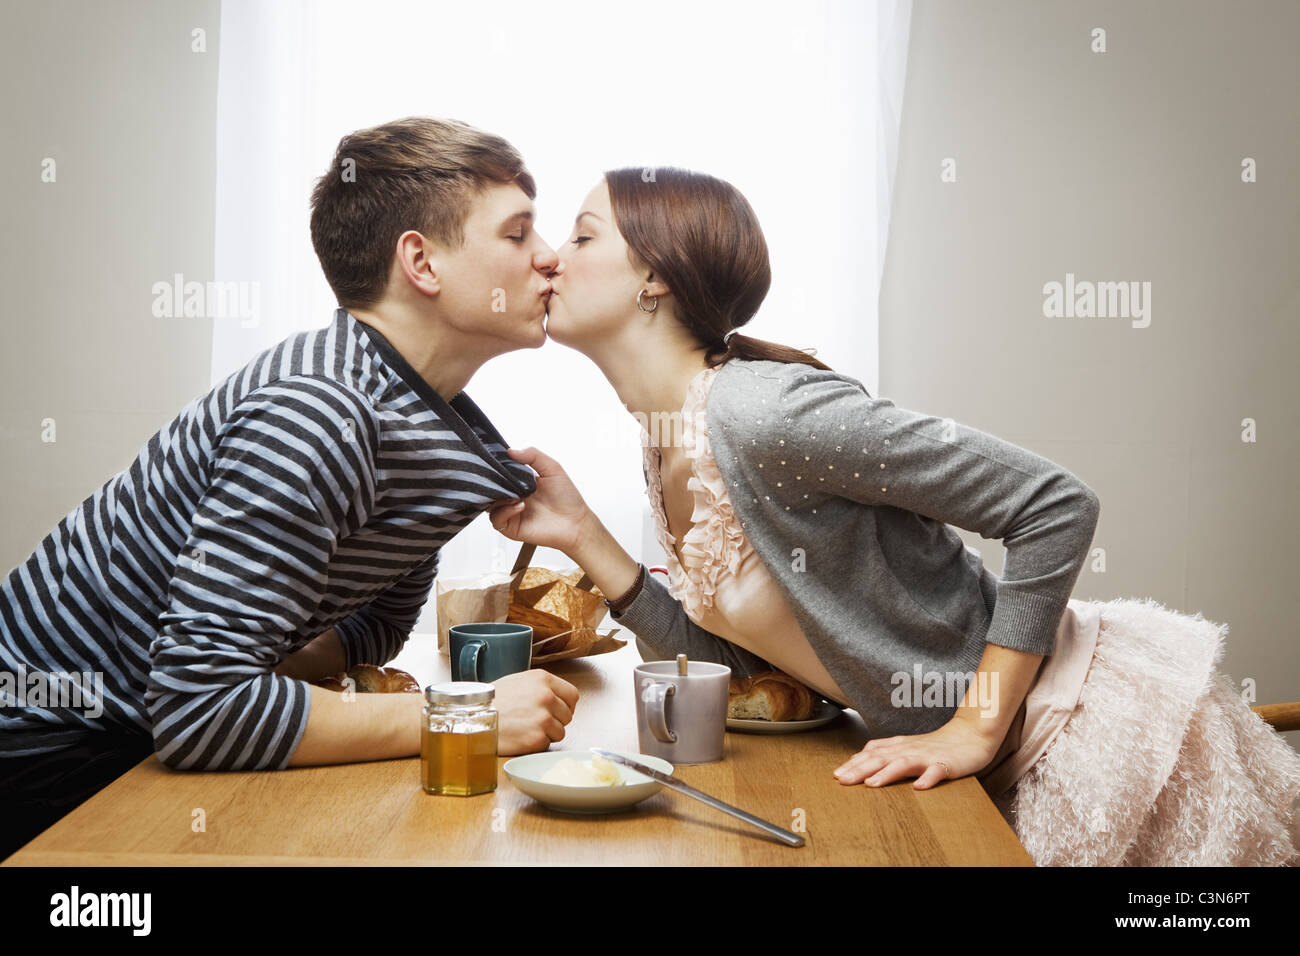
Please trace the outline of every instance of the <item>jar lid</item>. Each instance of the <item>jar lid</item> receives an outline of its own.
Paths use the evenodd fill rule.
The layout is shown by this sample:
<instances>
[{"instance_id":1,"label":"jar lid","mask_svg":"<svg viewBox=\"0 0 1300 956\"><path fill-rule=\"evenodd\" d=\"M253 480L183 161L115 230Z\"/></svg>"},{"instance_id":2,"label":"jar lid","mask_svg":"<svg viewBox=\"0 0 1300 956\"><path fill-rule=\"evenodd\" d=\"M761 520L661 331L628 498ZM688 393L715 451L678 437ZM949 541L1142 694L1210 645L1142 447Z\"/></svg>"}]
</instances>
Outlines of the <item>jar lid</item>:
<instances>
[{"instance_id":1,"label":"jar lid","mask_svg":"<svg viewBox=\"0 0 1300 956\"><path fill-rule=\"evenodd\" d=\"M451 681L431 685L425 688L424 694L427 702L433 705L471 706L489 704L493 702L495 689L492 684L480 682L460 681Z\"/></svg>"}]
</instances>

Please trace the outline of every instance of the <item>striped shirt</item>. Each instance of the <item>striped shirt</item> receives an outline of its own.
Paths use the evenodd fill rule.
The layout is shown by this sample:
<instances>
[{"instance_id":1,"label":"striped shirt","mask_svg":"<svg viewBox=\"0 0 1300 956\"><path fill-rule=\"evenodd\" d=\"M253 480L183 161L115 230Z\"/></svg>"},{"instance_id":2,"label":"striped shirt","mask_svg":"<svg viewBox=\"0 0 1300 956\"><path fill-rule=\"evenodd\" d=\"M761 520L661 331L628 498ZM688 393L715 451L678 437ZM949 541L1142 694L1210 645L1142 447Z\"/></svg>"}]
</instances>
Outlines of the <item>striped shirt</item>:
<instances>
[{"instance_id":1,"label":"striped shirt","mask_svg":"<svg viewBox=\"0 0 1300 956\"><path fill-rule=\"evenodd\" d=\"M62 520L0 588L0 757L55 751L103 730L152 734L158 758L175 769L282 769L304 734L312 692L309 684L273 673L277 663L331 627L337 628L348 664L384 664L397 655L429 594L443 544L495 502L530 495L536 488L533 471L506 455L507 442L464 391L446 402L379 332L340 308L329 326L288 337L186 407L148 441L131 466L105 483ZM80 676L93 701L54 694L58 674ZM90 674L103 688L92 693Z\"/></svg>"}]
</instances>

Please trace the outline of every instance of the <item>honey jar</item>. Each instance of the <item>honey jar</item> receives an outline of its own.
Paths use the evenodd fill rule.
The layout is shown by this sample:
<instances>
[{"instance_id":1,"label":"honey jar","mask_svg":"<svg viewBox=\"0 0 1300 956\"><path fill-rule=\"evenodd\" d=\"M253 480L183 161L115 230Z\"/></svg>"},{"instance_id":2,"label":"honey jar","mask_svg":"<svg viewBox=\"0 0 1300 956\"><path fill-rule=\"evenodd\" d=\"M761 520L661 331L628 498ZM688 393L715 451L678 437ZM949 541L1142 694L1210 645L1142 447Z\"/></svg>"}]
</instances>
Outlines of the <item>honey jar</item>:
<instances>
[{"instance_id":1,"label":"honey jar","mask_svg":"<svg viewBox=\"0 0 1300 956\"><path fill-rule=\"evenodd\" d=\"M454 681L431 685L424 690L425 701L422 711L421 779L424 790L432 794L468 796L495 790L497 785L497 747L498 713L494 707L495 688L489 683Z\"/></svg>"}]
</instances>

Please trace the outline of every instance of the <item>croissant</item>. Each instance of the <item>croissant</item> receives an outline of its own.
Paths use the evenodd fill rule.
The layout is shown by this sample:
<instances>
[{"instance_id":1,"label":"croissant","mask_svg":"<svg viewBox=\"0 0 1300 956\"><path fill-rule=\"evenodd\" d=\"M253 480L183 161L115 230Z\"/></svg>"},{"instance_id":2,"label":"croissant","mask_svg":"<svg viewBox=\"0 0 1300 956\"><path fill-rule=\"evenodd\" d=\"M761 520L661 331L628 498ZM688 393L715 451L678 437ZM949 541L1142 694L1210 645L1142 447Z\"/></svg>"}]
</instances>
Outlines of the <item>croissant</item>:
<instances>
[{"instance_id":1,"label":"croissant","mask_svg":"<svg viewBox=\"0 0 1300 956\"><path fill-rule=\"evenodd\" d=\"M748 676L731 678L729 689L728 718L786 721L812 719L818 699L808 687L780 671L770 670Z\"/></svg>"},{"instance_id":2,"label":"croissant","mask_svg":"<svg viewBox=\"0 0 1300 956\"><path fill-rule=\"evenodd\" d=\"M368 693L388 693L419 692L421 688L413 676L402 670L390 667L380 667L372 665L358 665L346 672L311 682L313 685L340 692L345 690L344 677L350 677L354 681L356 691Z\"/></svg>"}]
</instances>

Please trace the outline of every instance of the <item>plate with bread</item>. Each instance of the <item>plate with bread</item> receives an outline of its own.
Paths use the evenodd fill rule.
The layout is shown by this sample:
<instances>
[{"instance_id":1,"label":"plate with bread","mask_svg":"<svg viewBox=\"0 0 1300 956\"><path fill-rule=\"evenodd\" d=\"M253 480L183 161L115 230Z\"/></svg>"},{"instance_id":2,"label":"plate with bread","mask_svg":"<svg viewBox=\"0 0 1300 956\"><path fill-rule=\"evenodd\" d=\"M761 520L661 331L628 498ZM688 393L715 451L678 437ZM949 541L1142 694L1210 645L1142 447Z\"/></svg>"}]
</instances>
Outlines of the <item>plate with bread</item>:
<instances>
[{"instance_id":1,"label":"plate with bread","mask_svg":"<svg viewBox=\"0 0 1300 956\"><path fill-rule=\"evenodd\" d=\"M732 677L730 684L726 726L728 730L740 732L774 734L802 732L827 725L841 713L841 707L784 673L774 669L745 676Z\"/></svg>"}]
</instances>

